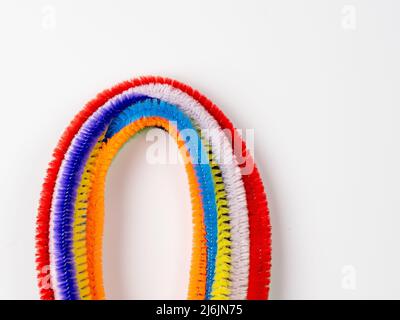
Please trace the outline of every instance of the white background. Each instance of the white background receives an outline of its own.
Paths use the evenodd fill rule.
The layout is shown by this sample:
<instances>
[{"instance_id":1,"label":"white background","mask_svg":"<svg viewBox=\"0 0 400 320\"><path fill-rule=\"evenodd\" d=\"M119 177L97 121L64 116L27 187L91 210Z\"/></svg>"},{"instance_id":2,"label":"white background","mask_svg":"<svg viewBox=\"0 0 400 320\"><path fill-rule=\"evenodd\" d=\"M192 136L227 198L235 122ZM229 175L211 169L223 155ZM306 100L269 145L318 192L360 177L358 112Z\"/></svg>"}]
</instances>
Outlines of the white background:
<instances>
[{"instance_id":1,"label":"white background","mask_svg":"<svg viewBox=\"0 0 400 320\"><path fill-rule=\"evenodd\" d=\"M0 209L0 299L38 299L34 267L34 241L35 219L41 185L52 150L63 130L80 108L98 92L122 80L149 74L173 77L200 90L220 106L239 128L253 128L255 132L255 158L261 170L269 198L273 231L273 263L271 293L272 299L307 299L400 298L400 233L399 170L400 70L400 2L384 0L232 1L170 1L40 1L2 0L0 4L0 89L1 106ZM118 156L110 171L107 187L107 209L105 239L105 282L108 298L185 298L188 276L191 240L191 218L189 196L184 168L180 165L149 165L144 158L148 145L143 136L130 142Z\"/></svg>"}]
</instances>

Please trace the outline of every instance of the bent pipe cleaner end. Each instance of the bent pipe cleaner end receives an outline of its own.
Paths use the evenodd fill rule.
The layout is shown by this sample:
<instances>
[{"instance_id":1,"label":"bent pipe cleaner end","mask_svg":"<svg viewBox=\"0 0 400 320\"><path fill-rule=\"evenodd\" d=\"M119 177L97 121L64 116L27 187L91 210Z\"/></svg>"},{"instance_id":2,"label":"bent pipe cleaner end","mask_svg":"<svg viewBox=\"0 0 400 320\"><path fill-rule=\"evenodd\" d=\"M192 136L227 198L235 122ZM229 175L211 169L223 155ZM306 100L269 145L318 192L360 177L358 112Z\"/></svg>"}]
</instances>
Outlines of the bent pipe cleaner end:
<instances>
[{"instance_id":1,"label":"bent pipe cleaner end","mask_svg":"<svg viewBox=\"0 0 400 320\"><path fill-rule=\"evenodd\" d=\"M193 226L192 255L187 299L268 299L271 267L271 228L266 195L260 174L243 140L230 120L219 108L203 95L189 86L172 79L149 76L123 82L100 93L79 112L64 131L53 153L42 188L37 218L36 233L36 266L41 300L70 299L100 300L106 298L103 282L102 245L104 222L104 192L107 173L113 159L126 142L143 129L157 127L167 131L177 144L185 163L191 197ZM252 164L252 170L248 173L238 158ZM192 133L189 140L185 134L188 130ZM234 136L234 143L228 138Z\"/></svg>"}]
</instances>

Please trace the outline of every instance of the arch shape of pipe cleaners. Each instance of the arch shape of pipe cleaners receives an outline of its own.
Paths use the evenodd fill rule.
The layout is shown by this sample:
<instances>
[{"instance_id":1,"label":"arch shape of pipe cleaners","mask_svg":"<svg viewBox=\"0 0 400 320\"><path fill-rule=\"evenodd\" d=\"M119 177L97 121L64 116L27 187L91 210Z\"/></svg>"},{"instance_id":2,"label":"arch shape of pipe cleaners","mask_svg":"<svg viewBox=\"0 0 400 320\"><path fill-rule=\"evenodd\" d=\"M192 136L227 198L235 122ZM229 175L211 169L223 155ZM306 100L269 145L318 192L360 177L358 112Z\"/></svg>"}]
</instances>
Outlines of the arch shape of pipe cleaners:
<instances>
[{"instance_id":1,"label":"arch shape of pipe cleaners","mask_svg":"<svg viewBox=\"0 0 400 320\"><path fill-rule=\"evenodd\" d=\"M36 243L36 265L41 300L64 299L68 300L85 299L100 300L106 297L103 283L102 242L104 223L104 195L107 173L112 161L118 152L129 139L144 129L153 127L165 130L178 145L188 177L192 208L193 229L192 258L189 278L188 299L268 299L270 280L271 258L271 229L266 196L260 174L245 143L231 122L219 108L199 92L180 82L162 77L142 77L121 83L99 94L78 113L63 133L53 154L42 189L37 218Z\"/></svg>"}]
</instances>

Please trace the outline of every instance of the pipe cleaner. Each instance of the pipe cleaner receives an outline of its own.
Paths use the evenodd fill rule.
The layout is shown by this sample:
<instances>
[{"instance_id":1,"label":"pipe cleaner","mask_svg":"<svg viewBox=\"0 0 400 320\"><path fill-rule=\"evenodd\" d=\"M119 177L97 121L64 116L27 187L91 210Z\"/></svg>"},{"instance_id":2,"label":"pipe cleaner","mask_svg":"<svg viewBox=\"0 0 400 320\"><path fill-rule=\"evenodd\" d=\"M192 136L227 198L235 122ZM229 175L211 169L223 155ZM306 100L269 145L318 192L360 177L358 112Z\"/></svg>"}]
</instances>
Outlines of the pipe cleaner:
<instances>
[{"instance_id":1,"label":"pipe cleaner","mask_svg":"<svg viewBox=\"0 0 400 320\"><path fill-rule=\"evenodd\" d=\"M143 77L121 83L110 89L104 91L86 105L65 130L53 154L43 186L38 210L36 240L36 257L40 295L42 299L105 299L102 271L102 242L104 211L104 187L109 166L121 147L133 136L145 128L155 127L164 129L174 138L184 158L192 202L192 212L194 225L191 266L188 299L268 299L271 263L271 229L266 196L260 174L244 142L229 119L209 100L194 89L177 81L159 77ZM188 139L183 133L188 129L196 134ZM254 168L247 173L245 167L249 162ZM235 138L234 142L229 140L229 135Z\"/></svg>"}]
</instances>

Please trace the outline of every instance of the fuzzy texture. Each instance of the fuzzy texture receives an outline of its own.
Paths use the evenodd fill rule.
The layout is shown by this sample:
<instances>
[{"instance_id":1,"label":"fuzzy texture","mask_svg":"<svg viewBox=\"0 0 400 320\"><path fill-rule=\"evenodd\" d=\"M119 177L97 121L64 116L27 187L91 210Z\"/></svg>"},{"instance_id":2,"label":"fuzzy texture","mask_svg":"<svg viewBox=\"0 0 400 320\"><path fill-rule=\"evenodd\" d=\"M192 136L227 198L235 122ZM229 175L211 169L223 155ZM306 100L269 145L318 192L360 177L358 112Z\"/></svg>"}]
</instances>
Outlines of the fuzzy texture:
<instances>
[{"instance_id":1,"label":"fuzzy texture","mask_svg":"<svg viewBox=\"0 0 400 320\"><path fill-rule=\"evenodd\" d=\"M178 138L178 131L165 119L158 117L145 117L137 120L124 127L103 145L97 161L93 176L93 188L89 198L89 214L87 224L88 231L87 234L89 271L91 291L94 299L101 299L105 296L102 278L102 266L101 255L102 247L101 243L102 239L104 210L104 192L106 176L110 165L113 159L120 149L129 139L140 131L147 127L155 126L166 129L177 142L178 146L182 153L189 152L185 147L185 142ZM207 249L206 236L206 232L204 226L204 206L198 176L192 162L187 162L185 165L187 171L192 201L193 219L194 226L193 241L192 263L188 297L190 299L204 299L206 290Z\"/></svg>"},{"instance_id":2,"label":"fuzzy texture","mask_svg":"<svg viewBox=\"0 0 400 320\"><path fill-rule=\"evenodd\" d=\"M215 268L215 274L212 288L211 299L225 300L229 299L230 287L231 251L229 210L227 203L226 194L221 172L210 147L204 139L204 145L208 152L208 157L213 177L215 195L218 214L218 229L217 252ZM78 191L77 199L75 209L74 234L74 252L76 263L76 273L81 299L91 299L90 286L87 258L86 235L86 221L92 184L96 185L100 184L95 179L94 173L96 168L95 164L98 159L101 148L103 143L101 138L90 156L85 168ZM193 244L192 261L202 261L201 265L192 262L188 299L198 299L205 298L205 288L202 287L205 282L206 268L206 256L201 253L206 253L206 244L202 235L203 225L203 208L201 202L200 195L198 195L199 186L192 165L190 161L186 165L190 186L194 227L194 235ZM101 201L95 205L97 211L103 205ZM170 134L173 135L174 130L168 122ZM113 150L119 150L111 145L108 149ZM113 159L114 155L107 155L108 158ZM195 208L201 208L201 212L197 212ZM204 279L198 275L204 274ZM161 122L166 120L159 118ZM203 257L199 260L197 256ZM112 141L108 141L109 146ZM99 255L101 259L101 251Z\"/></svg>"},{"instance_id":3,"label":"fuzzy texture","mask_svg":"<svg viewBox=\"0 0 400 320\"><path fill-rule=\"evenodd\" d=\"M112 119L123 110L133 103L147 98L139 95L135 95L125 99L122 97L116 101L108 102L105 107L98 109L81 128L78 133L73 139L70 147L66 153L59 172L56 183L52 206L52 213L50 223L50 241L51 245L50 266L53 283L57 298L68 300L74 300L79 299L79 290L77 284L75 275L76 273L73 252L73 229L74 207L80 181L85 165L92 150Z\"/></svg>"},{"instance_id":4,"label":"fuzzy texture","mask_svg":"<svg viewBox=\"0 0 400 320\"><path fill-rule=\"evenodd\" d=\"M188 141L189 145L190 155L200 183L202 198L204 209L204 219L206 231L207 249L207 270L206 293L206 299L210 299L215 270L215 263L217 251L217 237L218 227L216 202L212 174L208 159L205 155L208 154L205 150L201 140L197 135L196 142ZM115 119L111 123L106 135L106 139L136 120L147 117L162 117L171 122L176 122L178 127L178 131L188 130L196 134L196 130L187 116L175 106L157 99L153 99L138 103L126 109ZM207 163L203 163L205 159Z\"/></svg>"},{"instance_id":5,"label":"fuzzy texture","mask_svg":"<svg viewBox=\"0 0 400 320\"><path fill-rule=\"evenodd\" d=\"M140 79L141 86L162 86L174 90L179 90L182 94L187 96L203 106L207 111L218 123L221 128L229 130L231 135L242 148L234 149L236 156L246 160L245 163L250 163L254 164L253 170L249 173L243 175L243 181L246 193L247 203L249 214L250 240L250 259L247 298L253 300L268 299L270 281L271 261L271 227L267 199L262 180L258 169L245 143L237 132L233 124L219 108L206 97L189 86L175 80L158 77L148 77ZM131 87L140 88L135 82ZM238 298L234 294L231 298ZM150 92L149 96L153 96Z\"/></svg>"},{"instance_id":6,"label":"fuzzy texture","mask_svg":"<svg viewBox=\"0 0 400 320\"><path fill-rule=\"evenodd\" d=\"M92 253L96 246L90 245L88 250L86 238L89 236L87 232L87 214L89 203L93 205L93 201L89 201L90 194L95 200L94 209L91 209L91 218L95 212L100 216L96 220L96 226L103 221L103 215L104 205L101 192L96 197L96 190L92 193L92 184L98 191L103 182L96 180L103 175L96 171L95 163L113 159L119 150L115 145L121 143L121 139L109 140L107 145L109 150L99 154L104 142L102 138L92 153L85 167L85 169L78 192L77 204L75 209L74 240L74 253L77 265L77 279L80 292L81 298L86 300L93 299L91 292L91 288L96 289L99 285L94 284L94 273L90 271L94 268L96 254L101 260L101 245L100 252ZM192 164L189 162L185 165L187 173L191 198L193 217L193 232L192 259L189 286L188 299L195 300L205 299L206 268L207 264L207 248L205 236L203 207L199 191L200 187ZM152 119L147 119L146 124L149 126L153 124L159 127L168 127L171 136L178 138L178 134L169 125L167 121L161 118L154 118ZM95 235L100 236L100 242L102 235L98 232L91 231L92 235L91 240L96 241ZM88 266L88 252L91 257L91 267ZM220 190L216 193L218 209L219 198ZM138 123L137 127L140 131L142 126ZM92 276L92 286L89 277L90 273ZM108 170L103 164L101 168ZM92 229L93 227L94 217L92 220ZM140 120L141 125L144 121ZM180 148L184 148L183 144Z\"/></svg>"},{"instance_id":7,"label":"fuzzy texture","mask_svg":"<svg viewBox=\"0 0 400 320\"><path fill-rule=\"evenodd\" d=\"M209 222L207 230L208 258L207 278L208 288L207 297L209 297L214 276L216 249L216 220L213 225ZM56 274L54 277L57 282L56 293L58 290L62 293L56 297L71 299L75 299L76 292L67 292L72 286L68 283L62 282L57 274L58 270L57 265L52 269ZM86 141L87 137L93 134L94 129L100 129L97 127L91 128L89 124L85 124L85 130L81 130L76 136L73 142L72 146L74 146L74 142L77 141L77 146L80 147L84 146L82 141ZM85 157L79 158L80 153L73 148L68 151L65 161L62 165L68 168L70 162L76 161L75 163L87 161ZM59 196L60 202L67 208L71 200L69 196L66 196L65 201L62 201L63 192L66 187L66 182L61 179L56 187L56 194L62 194ZM108 108L104 107L99 109L96 113L97 118L93 117L96 124L105 123L108 118L103 119L103 114L107 114ZM215 212L215 198L213 201L214 192L203 193L204 202L208 204ZM52 260L57 261L65 258L66 253L55 250L52 253ZM108 105L117 109L118 102L128 101L133 97L120 98L116 101L110 101ZM206 220L210 221L215 220L216 214L211 210L207 210L206 215ZM61 219L52 223L55 227L68 225L71 221L67 220L66 222ZM167 105L162 103L158 110L162 113L169 114ZM61 231L63 243L71 240L68 234L63 231ZM208 176L204 172L200 175L206 183L210 183L210 173ZM68 156L69 152L77 156L71 160ZM68 279L72 284L74 280L70 274ZM131 111L134 110L140 112L140 108L132 108ZM174 120L177 118L171 115L170 120ZM202 153L195 150L199 154L199 158ZM61 173L65 171L62 166ZM175 113L179 111L175 108L174 110ZM97 119L102 118L102 123ZM197 166L201 167L204 165L200 164ZM150 107L147 111L152 111ZM122 115L126 114L126 110ZM182 118L183 113L180 113ZM201 162L200 159L196 161ZM75 167L79 165L78 163ZM74 172L69 173L73 174Z\"/></svg>"},{"instance_id":8,"label":"fuzzy texture","mask_svg":"<svg viewBox=\"0 0 400 320\"><path fill-rule=\"evenodd\" d=\"M121 83L110 89L103 92L90 102L86 106L74 119L63 134L53 154L54 159L50 162L41 195L37 223L36 244L37 268L41 299L54 299L53 287L47 285L49 258L49 235L50 211L56 179L65 153L68 149L73 138L85 121L100 107L113 97L131 88L151 84L159 84L178 90L184 94L189 96L203 106L211 116L215 118L222 129L228 129L232 133L236 132L233 125L219 109L208 99L188 86L174 80L158 77L144 77ZM262 182L258 171L256 167L251 173L243 176L244 186L246 190L247 204L249 212L250 236L250 266L247 299L264 299L268 297L271 253L271 233L266 198ZM244 146L238 155L252 160L246 149L245 143L239 137L239 141Z\"/></svg>"},{"instance_id":9,"label":"fuzzy texture","mask_svg":"<svg viewBox=\"0 0 400 320\"><path fill-rule=\"evenodd\" d=\"M210 142L213 153L220 168L227 196L227 205L229 208L229 213L231 232L231 236L230 240L232 257L230 271L230 299L245 299L247 294L248 281L249 277L249 228L246 195L239 166L235 157L232 153L232 147L229 140L221 129L216 120L212 118L202 106L189 96L176 89L172 89L168 86L155 84L157 85L146 85L127 90L122 94L127 96L138 94L142 94L158 98L169 103L178 105L180 109L191 117L196 125L204 134L204 139ZM211 286L207 287L207 298L210 297ZM107 135L113 134L113 127L112 123Z\"/></svg>"},{"instance_id":10,"label":"fuzzy texture","mask_svg":"<svg viewBox=\"0 0 400 320\"><path fill-rule=\"evenodd\" d=\"M104 135L102 135L91 153L89 158L85 166L77 193L74 216L73 237L73 250L76 269L76 276L80 297L83 300L91 300L87 264L86 233L86 222L87 216L88 198L91 191L93 170L103 142Z\"/></svg>"},{"instance_id":11,"label":"fuzzy texture","mask_svg":"<svg viewBox=\"0 0 400 320\"><path fill-rule=\"evenodd\" d=\"M231 230L231 252L230 299L246 299L249 277L249 226L246 194L239 166L234 154L232 152L232 146L216 120L209 114L205 108L192 98L186 94L178 90L165 85L155 84L153 85L144 85L125 92L125 94L145 94L179 106L185 113L189 115L202 131L206 140L210 142L213 154L221 170L227 196Z\"/></svg>"},{"instance_id":12,"label":"fuzzy texture","mask_svg":"<svg viewBox=\"0 0 400 320\"><path fill-rule=\"evenodd\" d=\"M205 143L207 149L209 154L209 160L212 171L215 193L218 215L218 234L217 253L215 271L215 275L211 295L211 300L228 300L231 293L231 267L232 263L231 244L232 246L231 237L231 229L227 196L220 168L212 152L212 148Z\"/></svg>"}]
</instances>

